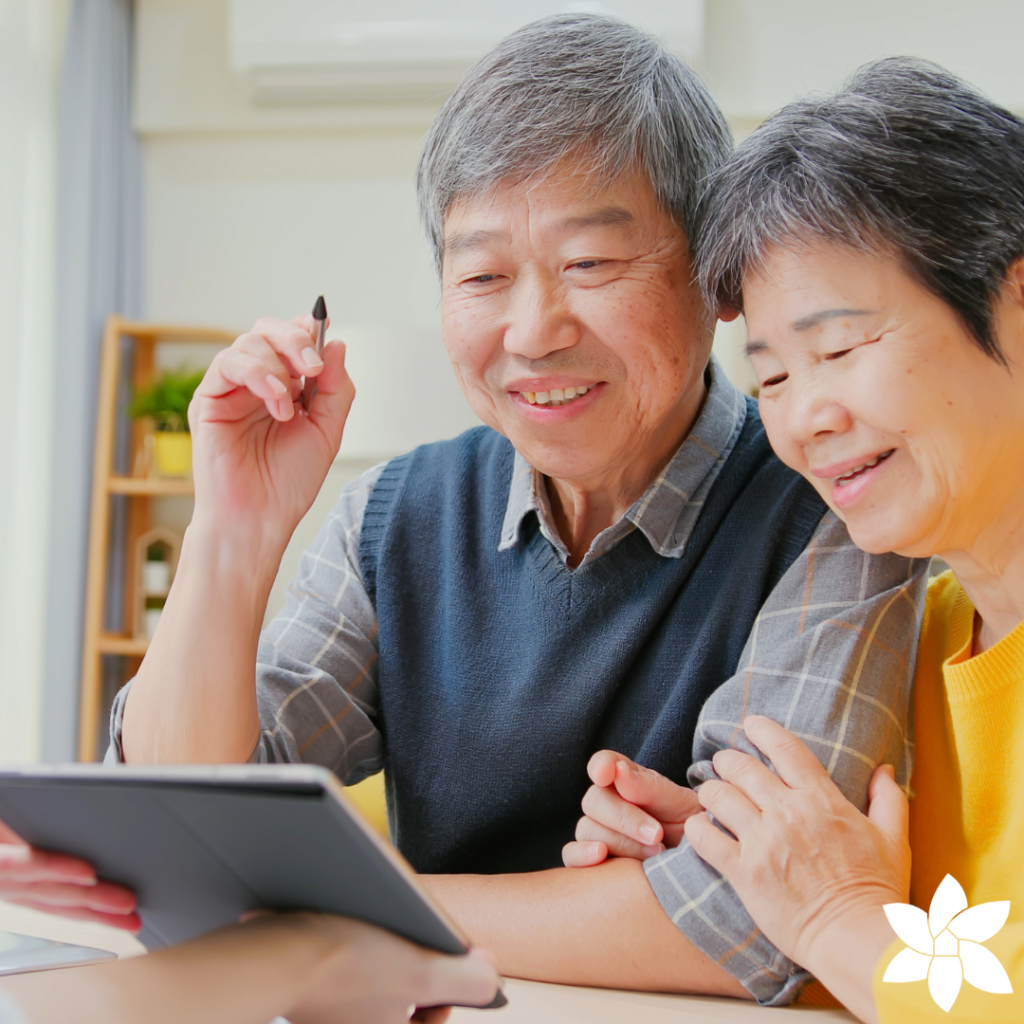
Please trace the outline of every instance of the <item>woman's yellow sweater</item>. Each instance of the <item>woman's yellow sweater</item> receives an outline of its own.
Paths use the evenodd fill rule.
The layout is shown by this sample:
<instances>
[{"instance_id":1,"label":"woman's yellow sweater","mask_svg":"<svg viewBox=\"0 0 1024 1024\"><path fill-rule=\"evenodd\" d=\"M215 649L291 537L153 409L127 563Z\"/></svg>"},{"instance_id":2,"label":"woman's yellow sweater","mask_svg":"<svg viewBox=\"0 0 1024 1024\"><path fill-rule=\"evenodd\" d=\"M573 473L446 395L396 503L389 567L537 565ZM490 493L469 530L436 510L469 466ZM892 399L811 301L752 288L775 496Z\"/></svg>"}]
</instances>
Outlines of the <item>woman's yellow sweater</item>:
<instances>
[{"instance_id":1,"label":"woman's yellow sweater","mask_svg":"<svg viewBox=\"0 0 1024 1024\"><path fill-rule=\"evenodd\" d=\"M984 945L999 958L1013 985L1014 994L989 994L964 982L952 1009L947 1014L932 1001L926 982L896 983L882 981L886 966L904 944L896 941L883 957L873 983L880 1024L971 1021L979 1024L1024 1023L1024 623L986 652L971 658L974 610L965 592L950 572L931 581L917 659L914 702L916 750L910 832L912 861L911 903L926 910L936 888L948 872L961 883L971 906L990 901L1011 900L1008 924Z\"/></svg>"}]
</instances>

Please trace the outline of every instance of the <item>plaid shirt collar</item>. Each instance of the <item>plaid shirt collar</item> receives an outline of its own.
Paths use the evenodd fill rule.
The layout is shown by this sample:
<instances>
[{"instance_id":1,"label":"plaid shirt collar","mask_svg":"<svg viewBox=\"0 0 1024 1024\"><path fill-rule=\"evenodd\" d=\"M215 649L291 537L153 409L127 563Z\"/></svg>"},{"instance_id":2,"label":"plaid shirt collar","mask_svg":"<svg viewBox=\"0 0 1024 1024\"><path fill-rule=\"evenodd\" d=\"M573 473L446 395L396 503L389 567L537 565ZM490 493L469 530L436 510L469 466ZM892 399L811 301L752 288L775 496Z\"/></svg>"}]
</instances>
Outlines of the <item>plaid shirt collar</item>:
<instances>
[{"instance_id":1,"label":"plaid shirt collar","mask_svg":"<svg viewBox=\"0 0 1024 1024\"><path fill-rule=\"evenodd\" d=\"M664 557L681 558L710 488L735 445L746 416L745 397L727 378L713 356L707 368L711 383L704 406L696 422L676 453L654 481L619 521L598 535L581 563L581 567L605 554L634 529L641 529L656 552ZM522 522L530 513L536 513L541 532L557 551L563 563L567 565L569 554L555 527L543 475L531 466L516 452L508 502L498 551L509 550L518 544Z\"/></svg>"}]
</instances>

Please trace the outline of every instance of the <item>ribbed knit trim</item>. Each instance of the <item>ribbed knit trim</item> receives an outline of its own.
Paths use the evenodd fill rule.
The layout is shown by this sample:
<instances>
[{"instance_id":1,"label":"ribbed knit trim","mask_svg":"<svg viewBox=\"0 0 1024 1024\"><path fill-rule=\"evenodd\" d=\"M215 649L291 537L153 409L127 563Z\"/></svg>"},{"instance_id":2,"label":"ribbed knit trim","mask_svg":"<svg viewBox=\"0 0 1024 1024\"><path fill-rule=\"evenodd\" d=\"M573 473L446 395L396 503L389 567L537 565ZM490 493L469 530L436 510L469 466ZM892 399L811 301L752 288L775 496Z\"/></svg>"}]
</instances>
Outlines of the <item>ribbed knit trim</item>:
<instances>
[{"instance_id":1,"label":"ribbed knit trim","mask_svg":"<svg viewBox=\"0 0 1024 1024\"><path fill-rule=\"evenodd\" d=\"M952 600L949 622L949 644L955 651L943 664L946 690L950 706L964 706L996 696L1008 688L1019 686L1024 676L1024 621L991 648L972 658L974 608L966 592L957 584L958 593L949 596Z\"/></svg>"}]
</instances>

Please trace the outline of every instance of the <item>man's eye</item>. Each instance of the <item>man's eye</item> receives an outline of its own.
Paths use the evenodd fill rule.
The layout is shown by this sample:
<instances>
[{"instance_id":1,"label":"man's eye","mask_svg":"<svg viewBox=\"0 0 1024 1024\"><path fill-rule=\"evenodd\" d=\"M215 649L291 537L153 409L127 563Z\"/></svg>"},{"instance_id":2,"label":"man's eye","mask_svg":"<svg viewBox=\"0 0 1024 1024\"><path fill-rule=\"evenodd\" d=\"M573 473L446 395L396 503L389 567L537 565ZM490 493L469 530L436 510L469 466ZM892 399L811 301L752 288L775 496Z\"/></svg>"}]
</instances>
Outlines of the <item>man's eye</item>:
<instances>
[{"instance_id":1,"label":"man's eye","mask_svg":"<svg viewBox=\"0 0 1024 1024\"><path fill-rule=\"evenodd\" d=\"M465 283L489 283L496 279L497 275L491 274L483 274L471 278Z\"/></svg>"},{"instance_id":2,"label":"man's eye","mask_svg":"<svg viewBox=\"0 0 1024 1024\"><path fill-rule=\"evenodd\" d=\"M590 269L601 264L601 260L594 259L590 260L583 260L572 264L571 266L580 269Z\"/></svg>"}]
</instances>

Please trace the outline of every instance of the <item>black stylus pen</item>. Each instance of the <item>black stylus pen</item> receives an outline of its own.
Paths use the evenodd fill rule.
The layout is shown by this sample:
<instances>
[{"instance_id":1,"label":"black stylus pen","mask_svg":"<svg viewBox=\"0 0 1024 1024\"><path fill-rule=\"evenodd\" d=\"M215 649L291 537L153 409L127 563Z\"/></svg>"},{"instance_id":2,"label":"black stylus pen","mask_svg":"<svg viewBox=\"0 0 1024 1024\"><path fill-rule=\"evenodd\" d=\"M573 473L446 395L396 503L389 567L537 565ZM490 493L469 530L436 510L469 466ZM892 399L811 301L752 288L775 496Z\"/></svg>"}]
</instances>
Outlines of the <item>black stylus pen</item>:
<instances>
[{"instance_id":1,"label":"black stylus pen","mask_svg":"<svg viewBox=\"0 0 1024 1024\"><path fill-rule=\"evenodd\" d=\"M312 312L315 323L316 341L316 353L322 357L327 316L327 310L322 294L317 300ZM303 410L308 414L317 391L316 377L304 377L301 402Z\"/></svg>"}]
</instances>

